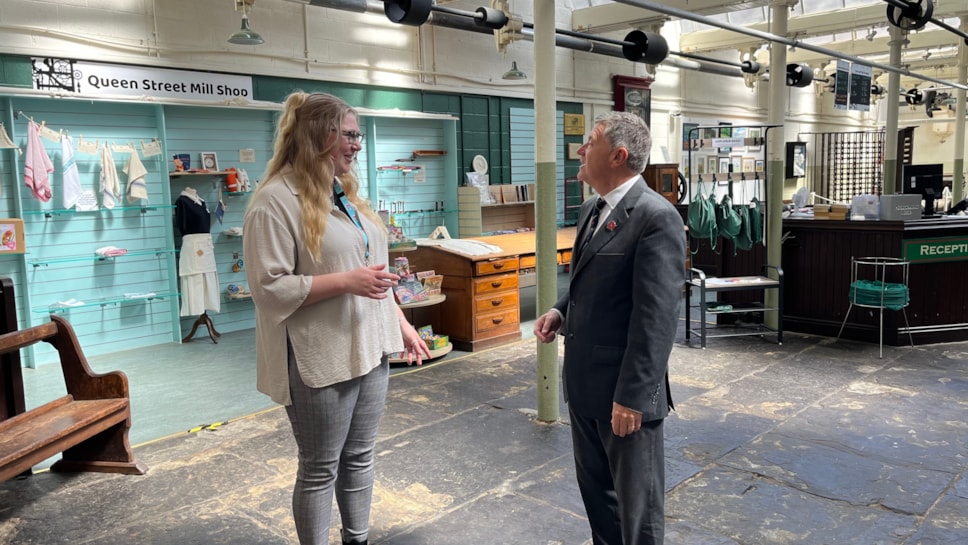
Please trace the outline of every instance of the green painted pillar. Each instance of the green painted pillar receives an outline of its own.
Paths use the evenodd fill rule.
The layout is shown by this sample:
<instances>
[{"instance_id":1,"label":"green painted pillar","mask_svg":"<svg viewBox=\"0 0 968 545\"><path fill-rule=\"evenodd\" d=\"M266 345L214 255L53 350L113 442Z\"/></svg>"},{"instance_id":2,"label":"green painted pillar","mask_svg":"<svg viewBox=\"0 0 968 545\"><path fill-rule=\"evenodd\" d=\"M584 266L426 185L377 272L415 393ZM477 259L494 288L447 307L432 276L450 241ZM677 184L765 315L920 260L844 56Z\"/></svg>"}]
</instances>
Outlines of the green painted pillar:
<instances>
[{"instance_id":1,"label":"green painted pillar","mask_svg":"<svg viewBox=\"0 0 968 545\"><path fill-rule=\"evenodd\" d=\"M550 309L557 300L556 171L556 135L555 6L554 0L534 0L535 132L537 189L536 206L536 249L537 287L536 302L538 316ZM559 379L558 346L557 340L551 343L537 343L538 375L538 419L547 422L557 421L559 417Z\"/></svg>"}]
</instances>

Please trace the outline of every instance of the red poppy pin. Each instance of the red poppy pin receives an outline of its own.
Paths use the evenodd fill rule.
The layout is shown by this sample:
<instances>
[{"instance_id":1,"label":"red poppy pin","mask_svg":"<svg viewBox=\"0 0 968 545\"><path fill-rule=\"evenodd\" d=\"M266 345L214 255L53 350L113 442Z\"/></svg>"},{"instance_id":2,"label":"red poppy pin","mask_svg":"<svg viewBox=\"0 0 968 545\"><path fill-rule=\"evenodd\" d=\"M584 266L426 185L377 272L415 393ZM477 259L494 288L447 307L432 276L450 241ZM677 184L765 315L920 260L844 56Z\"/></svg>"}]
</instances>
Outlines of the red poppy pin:
<instances>
[{"instance_id":1,"label":"red poppy pin","mask_svg":"<svg viewBox=\"0 0 968 545\"><path fill-rule=\"evenodd\" d=\"M609 231L613 231L617 226L616 222L615 221L611 221L606 225L606 229Z\"/></svg>"}]
</instances>

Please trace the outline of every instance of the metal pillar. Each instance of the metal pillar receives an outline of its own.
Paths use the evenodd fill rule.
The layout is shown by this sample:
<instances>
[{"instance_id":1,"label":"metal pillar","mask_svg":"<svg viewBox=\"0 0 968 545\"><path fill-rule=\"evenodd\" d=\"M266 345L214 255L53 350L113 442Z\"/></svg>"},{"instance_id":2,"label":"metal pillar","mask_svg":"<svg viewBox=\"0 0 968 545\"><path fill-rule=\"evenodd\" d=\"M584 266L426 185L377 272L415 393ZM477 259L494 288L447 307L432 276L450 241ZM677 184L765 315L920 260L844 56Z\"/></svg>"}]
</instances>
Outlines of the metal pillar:
<instances>
[{"instance_id":1,"label":"metal pillar","mask_svg":"<svg viewBox=\"0 0 968 545\"><path fill-rule=\"evenodd\" d=\"M898 188L897 179L897 168L898 160L897 153L898 137L899 109L897 105L897 99L900 95L900 73L890 71L888 82L887 93L883 100L886 100L886 114L885 133L882 193L888 195L896 193ZM908 43L907 32L891 24L888 28L890 38L889 42L890 54L890 64L894 66L900 66L902 49Z\"/></svg>"},{"instance_id":2,"label":"metal pillar","mask_svg":"<svg viewBox=\"0 0 968 545\"><path fill-rule=\"evenodd\" d=\"M765 192L766 202L766 222L767 264L780 266L782 262L782 225L783 189L785 177L784 163L785 141L784 129L767 131L768 140L767 173ZM770 45L770 57L771 77L769 83L769 103L768 124L783 126L788 103L785 73L787 62L787 44L774 41ZM771 26L774 35L785 37L788 32L789 14L790 8L796 4L798 0L777 0L770 3L772 21ZM765 290L765 302L768 307L777 308L779 300L777 290ZM764 320L767 326L776 329L778 325L777 316L773 313L764 313Z\"/></svg>"},{"instance_id":3,"label":"metal pillar","mask_svg":"<svg viewBox=\"0 0 968 545\"><path fill-rule=\"evenodd\" d=\"M536 247L537 289L536 300L537 312L542 313L550 309L557 300L556 185L556 133L555 4L554 0L534 0L534 84L536 183ZM559 384L558 341L548 343L537 343L538 369L538 419L547 422L557 421L559 417Z\"/></svg>"},{"instance_id":4,"label":"metal pillar","mask_svg":"<svg viewBox=\"0 0 968 545\"><path fill-rule=\"evenodd\" d=\"M957 99L955 120L955 130L952 193L953 203L958 203L966 197L963 189L964 179L964 165L966 133L966 91L958 88L956 92ZM962 84L968 83L968 44L961 40L959 47L958 82ZM964 32L968 32L968 14L961 16L960 29Z\"/></svg>"}]
</instances>

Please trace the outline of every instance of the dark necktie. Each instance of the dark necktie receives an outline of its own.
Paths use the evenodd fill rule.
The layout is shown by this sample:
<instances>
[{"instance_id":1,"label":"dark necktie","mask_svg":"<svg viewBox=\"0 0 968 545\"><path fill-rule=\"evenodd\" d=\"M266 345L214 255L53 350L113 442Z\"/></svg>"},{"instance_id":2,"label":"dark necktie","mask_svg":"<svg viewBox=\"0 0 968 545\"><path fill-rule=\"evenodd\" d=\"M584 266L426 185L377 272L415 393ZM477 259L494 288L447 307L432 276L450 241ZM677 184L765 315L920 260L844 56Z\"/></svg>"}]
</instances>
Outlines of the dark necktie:
<instances>
[{"instance_id":1,"label":"dark necktie","mask_svg":"<svg viewBox=\"0 0 968 545\"><path fill-rule=\"evenodd\" d=\"M593 211L592 209L590 220L580 247L583 250L594 234L597 228L600 218L601 212L606 203L606 202L603 198L599 197L596 202Z\"/></svg>"}]
</instances>

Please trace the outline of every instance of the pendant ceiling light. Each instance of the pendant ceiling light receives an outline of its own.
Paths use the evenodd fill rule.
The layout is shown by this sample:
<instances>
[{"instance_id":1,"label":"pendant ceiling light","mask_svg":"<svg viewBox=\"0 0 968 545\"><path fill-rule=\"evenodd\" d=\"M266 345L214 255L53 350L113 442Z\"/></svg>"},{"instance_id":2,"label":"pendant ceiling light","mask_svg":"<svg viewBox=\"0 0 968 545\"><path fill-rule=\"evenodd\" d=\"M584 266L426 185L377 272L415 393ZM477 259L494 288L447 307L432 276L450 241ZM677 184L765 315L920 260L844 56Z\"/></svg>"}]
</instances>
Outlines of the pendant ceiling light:
<instances>
[{"instance_id":1,"label":"pendant ceiling light","mask_svg":"<svg viewBox=\"0 0 968 545\"><path fill-rule=\"evenodd\" d=\"M502 79L507 80L522 80L527 79L527 74L522 71L518 69L516 61L512 61L511 69L503 74Z\"/></svg>"},{"instance_id":2,"label":"pendant ceiling light","mask_svg":"<svg viewBox=\"0 0 968 545\"><path fill-rule=\"evenodd\" d=\"M242 8L242 18L240 30L235 32L229 37L228 42L241 45L257 45L261 44L265 41L261 35L250 28L247 13L251 6L254 0L236 0L236 9Z\"/></svg>"}]
</instances>

